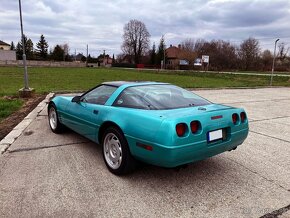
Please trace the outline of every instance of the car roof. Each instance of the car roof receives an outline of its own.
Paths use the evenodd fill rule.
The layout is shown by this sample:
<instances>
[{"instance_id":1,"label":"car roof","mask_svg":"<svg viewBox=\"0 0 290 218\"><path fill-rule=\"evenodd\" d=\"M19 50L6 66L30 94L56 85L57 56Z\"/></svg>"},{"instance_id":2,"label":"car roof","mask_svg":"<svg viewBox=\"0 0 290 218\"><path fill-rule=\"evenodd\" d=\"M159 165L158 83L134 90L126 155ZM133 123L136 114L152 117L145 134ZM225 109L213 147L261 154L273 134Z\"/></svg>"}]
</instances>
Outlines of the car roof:
<instances>
[{"instance_id":1,"label":"car roof","mask_svg":"<svg viewBox=\"0 0 290 218\"><path fill-rule=\"evenodd\" d=\"M128 87L131 86L148 85L166 84L167 84L169 83L156 82L148 81L112 81L108 82L105 82L101 84L108 85L109 85L117 87L124 86Z\"/></svg>"}]
</instances>

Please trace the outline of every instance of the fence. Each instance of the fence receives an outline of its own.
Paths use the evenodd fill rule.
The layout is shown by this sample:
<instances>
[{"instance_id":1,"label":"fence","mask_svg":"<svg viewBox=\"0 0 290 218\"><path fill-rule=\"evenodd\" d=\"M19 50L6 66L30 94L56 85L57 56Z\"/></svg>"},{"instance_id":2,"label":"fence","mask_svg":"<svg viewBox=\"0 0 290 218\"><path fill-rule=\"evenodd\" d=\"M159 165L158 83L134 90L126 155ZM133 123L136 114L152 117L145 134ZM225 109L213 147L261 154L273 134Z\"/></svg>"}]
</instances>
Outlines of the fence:
<instances>
[{"instance_id":1,"label":"fence","mask_svg":"<svg viewBox=\"0 0 290 218\"><path fill-rule=\"evenodd\" d=\"M62 62L46 61L37 61L27 60L27 66L42 67L86 67L86 64L82 62L66 62L60 61ZM23 65L23 61L21 60L5 60L7 61L0 60L0 66L21 66Z\"/></svg>"}]
</instances>

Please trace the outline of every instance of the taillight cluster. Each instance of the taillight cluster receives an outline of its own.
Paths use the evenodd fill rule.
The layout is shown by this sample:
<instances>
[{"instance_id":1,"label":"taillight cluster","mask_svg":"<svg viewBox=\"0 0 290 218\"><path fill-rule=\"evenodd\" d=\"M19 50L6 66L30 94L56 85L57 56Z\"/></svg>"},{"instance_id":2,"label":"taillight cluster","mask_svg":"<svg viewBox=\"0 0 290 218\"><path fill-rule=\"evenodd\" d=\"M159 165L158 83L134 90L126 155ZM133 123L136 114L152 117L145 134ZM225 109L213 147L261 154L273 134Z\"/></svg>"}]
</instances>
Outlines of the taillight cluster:
<instances>
[{"instance_id":1,"label":"taillight cluster","mask_svg":"<svg viewBox=\"0 0 290 218\"><path fill-rule=\"evenodd\" d=\"M176 125L176 132L179 137L181 137L185 134L187 129L187 125L184 123L180 123Z\"/></svg>"},{"instance_id":2,"label":"taillight cluster","mask_svg":"<svg viewBox=\"0 0 290 218\"><path fill-rule=\"evenodd\" d=\"M192 121L190 124L192 134L193 133L197 133L198 129L199 131L200 125L198 121Z\"/></svg>"},{"instance_id":3,"label":"taillight cluster","mask_svg":"<svg viewBox=\"0 0 290 218\"><path fill-rule=\"evenodd\" d=\"M188 127L186 123L178 123L176 126L176 132L179 137L183 137L188 131ZM200 130L201 126L199 121L192 121L190 124L190 131L194 134L195 134Z\"/></svg>"},{"instance_id":4,"label":"taillight cluster","mask_svg":"<svg viewBox=\"0 0 290 218\"><path fill-rule=\"evenodd\" d=\"M241 122L245 122L246 118L246 113L245 112L241 112L240 115L241 118Z\"/></svg>"},{"instance_id":5,"label":"taillight cluster","mask_svg":"<svg viewBox=\"0 0 290 218\"><path fill-rule=\"evenodd\" d=\"M232 121L234 125L235 123L235 125L239 123L240 120L242 124L243 123L246 121L246 114L245 112L241 112L240 115L240 116L236 113L232 114Z\"/></svg>"}]
</instances>

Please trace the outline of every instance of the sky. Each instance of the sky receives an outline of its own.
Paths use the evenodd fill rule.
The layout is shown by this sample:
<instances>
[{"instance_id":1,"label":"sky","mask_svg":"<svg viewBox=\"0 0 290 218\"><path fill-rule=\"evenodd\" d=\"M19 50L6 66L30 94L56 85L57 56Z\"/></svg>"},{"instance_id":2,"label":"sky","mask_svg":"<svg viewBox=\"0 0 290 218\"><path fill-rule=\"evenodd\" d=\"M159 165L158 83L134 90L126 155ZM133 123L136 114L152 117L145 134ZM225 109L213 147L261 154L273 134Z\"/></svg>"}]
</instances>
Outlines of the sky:
<instances>
[{"instance_id":1,"label":"sky","mask_svg":"<svg viewBox=\"0 0 290 218\"><path fill-rule=\"evenodd\" d=\"M177 45L184 40L190 38L195 40L201 38L206 40L221 39L238 45L247 38L253 37L259 40L261 48L273 50L274 42L277 38L290 47L290 0L166 0L133 0L129 1L121 0L107 0L103 1L81 0L22 0L22 9L24 33L36 44L39 40L41 34L43 34L51 48L58 44L68 43L71 53L81 53L86 54L86 45L88 44L90 55L97 56L105 50L107 54L116 55L121 53L122 38L124 25L132 19L140 20L145 24L151 36L150 43L158 45L162 35L164 35L166 45ZM16 44L20 39L20 28L18 0L0 0L0 39L10 44L11 40Z\"/></svg>"}]
</instances>

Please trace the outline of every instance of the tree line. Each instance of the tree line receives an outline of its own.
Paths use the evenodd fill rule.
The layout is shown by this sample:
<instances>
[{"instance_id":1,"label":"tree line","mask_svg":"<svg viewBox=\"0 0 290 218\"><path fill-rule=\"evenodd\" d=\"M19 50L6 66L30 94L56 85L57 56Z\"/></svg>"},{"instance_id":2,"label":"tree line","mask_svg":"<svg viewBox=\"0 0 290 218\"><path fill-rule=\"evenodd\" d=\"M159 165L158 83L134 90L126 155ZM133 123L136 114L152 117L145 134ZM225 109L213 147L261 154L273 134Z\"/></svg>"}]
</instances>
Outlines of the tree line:
<instances>
[{"instance_id":1,"label":"tree line","mask_svg":"<svg viewBox=\"0 0 290 218\"><path fill-rule=\"evenodd\" d=\"M45 61L49 60L60 61L68 61L72 60L72 56L69 55L69 48L68 44L61 44L63 45L58 44L52 48L53 49L48 50L49 46L47 40L46 40L44 35L42 33L39 40L36 44L36 48L34 48L34 44L32 40L25 35L24 36L23 38L25 47L24 47L27 60L41 60ZM10 49L16 51L16 56L18 60L22 60L23 50L23 44L21 38L15 47L15 45L13 41L11 43Z\"/></svg>"},{"instance_id":2,"label":"tree line","mask_svg":"<svg viewBox=\"0 0 290 218\"><path fill-rule=\"evenodd\" d=\"M179 43L179 47L182 52L180 57L192 65L197 58L201 58L202 55L208 55L210 58L209 70L260 70L267 71L271 70L273 58L273 53L269 50L262 50L258 39L251 37L244 40L239 44L234 44L228 41L220 40L210 40L188 38ZM160 65L163 60L167 61L166 48L164 35L161 38L157 47L154 42L151 47L150 40L151 36L146 26L143 22L136 20L131 20L124 25L123 42L121 46L122 54L117 55L116 62L121 63L125 61L129 63L138 64L140 63L154 65ZM25 51L28 60L43 60L66 61L73 61L76 57L69 54L69 48L68 44L58 44L48 51L49 45L43 34L41 35L35 47L31 39L24 35ZM283 42L278 44L277 49L276 70L285 71L290 71L290 58L288 54L290 48ZM21 61L23 50L22 39L15 45L11 41L11 50L16 50L17 59ZM88 56L88 62L100 63L104 57L101 53L98 58ZM77 55L81 61L86 61L86 57L80 53ZM113 63L115 63L115 58L113 54Z\"/></svg>"},{"instance_id":3,"label":"tree line","mask_svg":"<svg viewBox=\"0 0 290 218\"><path fill-rule=\"evenodd\" d=\"M182 48L187 49L195 53L197 57L201 57L203 55L209 55L210 59L210 69L215 70L258 70L269 71L272 67L273 55L271 51L267 49L263 51L260 45L259 40L252 37L250 37L242 41L239 45L233 44L227 41L221 40L214 40L208 41L201 39L196 40L190 39L184 40L181 44ZM287 55L290 47L286 48L286 43L279 43L277 50L277 69L284 70L282 71L290 70L290 57Z\"/></svg>"},{"instance_id":4,"label":"tree line","mask_svg":"<svg viewBox=\"0 0 290 218\"><path fill-rule=\"evenodd\" d=\"M49 46L47 40L46 40L44 35L41 35L39 40L36 44L36 48L34 48L34 44L31 39L24 35L24 37L25 51L27 60L31 60L52 61L71 61L78 60L76 61L86 62L86 56L85 56L81 53L76 54L74 55L68 53L70 49L68 44L58 44L49 50ZM19 40L19 41L16 46L12 40L11 44L10 49L16 51L16 56L18 60L22 60L23 56L23 49L22 40ZM99 63L99 64L103 61L104 57L107 59L111 58L110 57L109 55L100 54L98 57L94 57L89 54L88 57L88 63ZM113 54L112 60L113 64L115 62L115 58Z\"/></svg>"},{"instance_id":5,"label":"tree line","mask_svg":"<svg viewBox=\"0 0 290 218\"><path fill-rule=\"evenodd\" d=\"M267 71L271 70L273 58L272 52L268 49L262 50L259 40L252 37L249 38L242 41L239 45L223 40L213 40L209 41L202 39L198 39L188 38L179 43L179 47L182 51L180 56L191 64L198 58L201 58L202 55L208 55L210 58L209 70L260 70ZM136 20L131 20L124 26L123 43L121 47L123 53L117 56L117 61L122 62L125 58L130 63L138 64L141 63L154 65L156 64L160 64L163 59L167 59L165 49L166 49L164 36L162 36L156 50L155 42L150 49L150 34L143 22ZM277 57L276 69L283 71L290 71L290 58L288 55L289 49L284 42L278 44L277 51Z\"/></svg>"}]
</instances>

